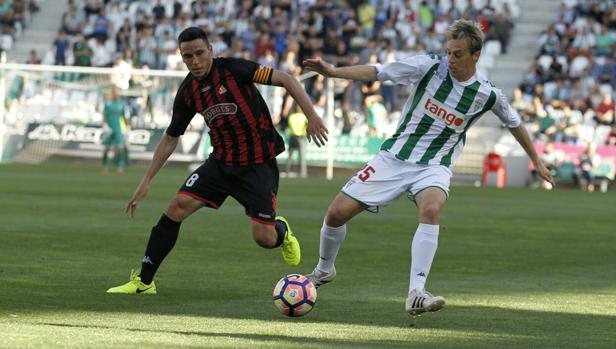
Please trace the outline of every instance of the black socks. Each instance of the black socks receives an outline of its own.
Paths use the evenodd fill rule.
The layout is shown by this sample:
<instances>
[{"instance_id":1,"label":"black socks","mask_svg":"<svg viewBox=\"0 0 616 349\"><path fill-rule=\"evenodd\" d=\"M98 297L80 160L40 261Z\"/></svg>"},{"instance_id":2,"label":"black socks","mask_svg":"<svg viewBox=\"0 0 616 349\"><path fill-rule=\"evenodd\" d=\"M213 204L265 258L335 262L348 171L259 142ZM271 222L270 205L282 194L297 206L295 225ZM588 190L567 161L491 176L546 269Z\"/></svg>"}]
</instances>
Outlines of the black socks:
<instances>
[{"instance_id":1,"label":"black socks","mask_svg":"<svg viewBox=\"0 0 616 349\"><path fill-rule=\"evenodd\" d=\"M286 236L287 230L287 226L283 221L277 220L275 222L275 228L277 235L277 240L275 246L272 248L276 248L282 245Z\"/></svg>"},{"instance_id":2,"label":"black socks","mask_svg":"<svg viewBox=\"0 0 616 349\"><path fill-rule=\"evenodd\" d=\"M173 248L177 240L181 223L172 220L164 214L163 214L156 226L153 227L151 233L142 263L140 275L141 281L145 284L150 284L158 268L166 256Z\"/></svg>"}]
</instances>

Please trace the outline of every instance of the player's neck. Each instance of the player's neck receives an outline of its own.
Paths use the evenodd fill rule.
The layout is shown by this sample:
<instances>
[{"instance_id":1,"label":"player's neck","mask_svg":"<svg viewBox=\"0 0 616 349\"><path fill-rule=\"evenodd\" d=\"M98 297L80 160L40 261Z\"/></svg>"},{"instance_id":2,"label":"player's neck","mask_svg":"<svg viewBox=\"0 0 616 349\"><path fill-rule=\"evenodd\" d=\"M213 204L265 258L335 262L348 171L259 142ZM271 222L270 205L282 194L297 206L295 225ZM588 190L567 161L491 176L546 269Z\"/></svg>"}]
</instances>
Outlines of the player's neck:
<instances>
[{"instance_id":1,"label":"player's neck","mask_svg":"<svg viewBox=\"0 0 616 349\"><path fill-rule=\"evenodd\" d=\"M467 82L468 81L473 78L476 73L476 69L474 68L471 70L470 70L465 74L461 76L454 76L452 73L451 75L455 80L461 83Z\"/></svg>"},{"instance_id":2,"label":"player's neck","mask_svg":"<svg viewBox=\"0 0 616 349\"><path fill-rule=\"evenodd\" d=\"M208 69L204 74L198 77L195 78L198 80L202 80L208 77L212 68L213 64L213 58L210 58L210 61Z\"/></svg>"},{"instance_id":3,"label":"player's neck","mask_svg":"<svg viewBox=\"0 0 616 349\"><path fill-rule=\"evenodd\" d=\"M209 67L207 71L205 73L203 77L205 77L209 76L211 70L213 65L213 58L210 58Z\"/></svg>"}]
</instances>

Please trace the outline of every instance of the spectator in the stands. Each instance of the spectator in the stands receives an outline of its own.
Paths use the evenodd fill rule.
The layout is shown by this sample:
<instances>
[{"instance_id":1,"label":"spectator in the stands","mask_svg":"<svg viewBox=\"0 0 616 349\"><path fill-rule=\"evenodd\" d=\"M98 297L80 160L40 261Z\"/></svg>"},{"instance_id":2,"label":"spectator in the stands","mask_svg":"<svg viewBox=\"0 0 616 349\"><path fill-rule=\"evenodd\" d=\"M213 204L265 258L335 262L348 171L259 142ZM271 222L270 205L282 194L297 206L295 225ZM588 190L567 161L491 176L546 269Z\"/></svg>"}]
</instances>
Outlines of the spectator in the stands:
<instances>
[{"instance_id":1,"label":"spectator in the stands","mask_svg":"<svg viewBox=\"0 0 616 349\"><path fill-rule=\"evenodd\" d=\"M134 52L136 67L167 69L178 68L175 38L178 32L189 26L199 26L208 32L217 55L257 60L269 66L283 66L285 57L291 52L296 63L317 55L327 55L340 66L355 63L365 63L372 54L377 53L376 64L383 64L392 57L399 59L410 55L428 53L444 54L444 31L452 21L462 16L483 22L499 32L500 18L512 19L510 9L500 1L494 6L490 1L478 11L471 0L462 5L459 1L405 1L401 0L383 1L354 0L347 1L303 0L296 2L290 0L262 1L152 0L69 0L71 8L64 17L61 26L75 36L80 30L85 36L99 39L90 41L92 52L92 66L110 66L117 55ZM336 91L336 110L342 111L345 133L365 128L353 128L352 120L365 120L366 108L361 102L360 83L351 83ZM374 94L383 96L389 112L399 111L393 86L386 85ZM558 73L551 67L535 77L542 82L561 78L559 74L567 73L567 67L560 67ZM320 97L315 103L323 103L323 93L307 91ZM310 82L307 87L314 88Z\"/></svg>"},{"instance_id":2,"label":"spectator in the stands","mask_svg":"<svg viewBox=\"0 0 616 349\"><path fill-rule=\"evenodd\" d=\"M57 36L54 40L52 44L54 55L54 65L66 65L67 53L69 46L69 42L66 37L66 33L62 30L60 30Z\"/></svg>"},{"instance_id":3,"label":"spectator in the stands","mask_svg":"<svg viewBox=\"0 0 616 349\"><path fill-rule=\"evenodd\" d=\"M210 41L211 47L212 45L213 55L216 56L226 56L227 50L228 50L228 46L226 43L219 34L214 33L211 37Z\"/></svg>"},{"instance_id":4,"label":"spectator in the stands","mask_svg":"<svg viewBox=\"0 0 616 349\"><path fill-rule=\"evenodd\" d=\"M554 56L561 52L561 43L560 38L557 33L553 26L550 26L546 32L540 36L539 40L539 44L541 48L541 52L540 53L549 55Z\"/></svg>"},{"instance_id":5,"label":"spectator in the stands","mask_svg":"<svg viewBox=\"0 0 616 349\"><path fill-rule=\"evenodd\" d=\"M133 35L133 29L131 26L130 21L127 19L125 19L121 26L117 31L115 37L116 52L121 53L131 49L131 39Z\"/></svg>"},{"instance_id":6,"label":"spectator in the stands","mask_svg":"<svg viewBox=\"0 0 616 349\"><path fill-rule=\"evenodd\" d=\"M41 59L38 55L37 51L34 49L32 49L26 62L28 64L41 64L42 60Z\"/></svg>"},{"instance_id":7,"label":"spectator in the stands","mask_svg":"<svg viewBox=\"0 0 616 349\"><path fill-rule=\"evenodd\" d=\"M554 150L554 146L553 142L549 141L545 145L544 149L540 156L541 160L545 165L548 169L554 178L558 175L558 168L562 160L562 155ZM552 186L550 182L545 181L538 176L534 167L531 171L532 182L546 190L551 190Z\"/></svg>"},{"instance_id":8,"label":"spectator in the stands","mask_svg":"<svg viewBox=\"0 0 616 349\"><path fill-rule=\"evenodd\" d=\"M494 17L491 28L493 30L494 34L501 45L501 53L506 54L509 43L511 39L512 33L514 26L513 22L510 19L505 13L500 13Z\"/></svg>"},{"instance_id":9,"label":"spectator in the stands","mask_svg":"<svg viewBox=\"0 0 616 349\"><path fill-rule=\"evenodd\" d=\"M113 64L113 59L111 51L105 46L105 42L100 38L95 39L90 41L93 53L91 62L93 67L109 67Z\"/></svg>"},{"instance_id":10,"label":"spectator in the stands","mask_svg":"<svg viewBox=\"0 0 616 349\"><path fill-rule=\"evenodd\" d=\"M600 56L608 56L613 54L614 44L616 43L616 39L613 33L609 31L606 25L601 25L600 32L595 34L595 41L594 54Z\"/></svg>"},{"instance_id":11,"label":"spectator in the stands","mask_svg":"<svg viewBox=\"0 0 616 349\"><path fill-rule=\"evenodd\" d=\"M102 41L106 41L109 35L111 24L111 20L107 16L107 12L105 8L101 8L101 9L96 16L94 20L93 28L92 32L88 38L100 38Z\"/></svg>"},{"instance_id":12,"label":"spectator in the stands","mask_svg":"<svg viewBox=\"0 0 616 349\"><path fill-rule=\"evenodd\" d=\"M71 6L66 13L63 14L62 19L62 24L61 29L65 31L68 35L73 36L81 32L84 26L85 22L83 16L77 12L77 8L75 6Z\"/></svg>"},{"instance_id":13,"label":"spectator in the stands","mask_svg":"<svg viewBox=\"0 0 616 349\"><path fill-rule=\"evenodd\" d=\"M92 61L93 51L86 40L82 33L77 33L73 47L74 65L79 66L92 66Z\"/></svg>"},{"instance_id":14,"label":"spectator in the stands","mask_svg":"<svg viewBox=\"0 0 616 349\"><path fill-rule=\"evenodd\" d=\"M616 124L614 124L611 129L611 130L606 139L606 145L616 146Z\"/></svg>"},{"instance_id":15,"label":"spectator in the stands","mask_svg":"<svg viewBox=\"0 0 616 349\"><path fill-rule=\"evenodd\" d=\"M167 32L174 39L176 39L177 35L176 29L174 24L172 23L170 18L168 17L163 17L156 26L154 32L154 36L158 38L159 38L163 37Z\"/></svg>"},{"instance_id":16,"label":"spectator in the stands","mask_svg":"<svg viewBox=\"0 0 616 349\"><path fill-rule=\"evenodd\" d=\"M99 0L86 0L85 2L85 6L84 8L86 17L89 19L90 16L99 14L103 8L103 3Z\"/></svg>"},{"instance_id":17,"label":"spectator in the stands","mask_svg":"<svg viewBox=\"0 0 616 349\"><path fill-rule=\"evenodd\" d=\"M140 66L146 65L150 67L157 67L157 44L156 40L153 35L151 27L144 27L138 35L137 47L138 49L138 61Z\"/></svg>"},{"instance_id":18,"label":"spectator in the stands","mask_svg":"<svg viewBox=\"0 0 616 349\"><path fill-rule=\"evenodd\" d=\"M614 119L615 107L616 107L612 97L611 93L604 93L601 103L595 107L596 114L595 119L598 124L603 125L610 125L614 124L615 118Z\"/></svg>"},{"instance_id":19,"label":"spectator in the stands","mask_svg":"<svg viewBox=\"0 0 616 349\"><path fill-rule=\"evenodd\" d=\"M155 5L152 9L153 16L155 21L158 23L162 22L166 15L166 10L164 5L163 5L161 0L157 0Z\"/></svg>"},{"instance_id":20,"label":"spectator in the stands","mask_svg":"<svg viewBox=\"0 0 616 349\"><path fill-rule=\"evenodd\" d=\"M582 188L589 192L593 192L595 190L594 181L594 172L601 161L601 157L596 152L596 145L590 141L587 146L585 152L580 155L579 159L579 179L581 180Z\"/></svg>"},{"instance_id":21,"label":"spectator in the stands","mask_svg":"<svg viewBox=\"0 0 616 349\"><path fill-rule=\"evenodd\" d=\"M158 46L158 69L165 69L170 68L168 65L168 57L176 52L177 46L177 40L172 36L170 32L164 32L163 36L159 37Z\"/></svg>"}]
</instances>

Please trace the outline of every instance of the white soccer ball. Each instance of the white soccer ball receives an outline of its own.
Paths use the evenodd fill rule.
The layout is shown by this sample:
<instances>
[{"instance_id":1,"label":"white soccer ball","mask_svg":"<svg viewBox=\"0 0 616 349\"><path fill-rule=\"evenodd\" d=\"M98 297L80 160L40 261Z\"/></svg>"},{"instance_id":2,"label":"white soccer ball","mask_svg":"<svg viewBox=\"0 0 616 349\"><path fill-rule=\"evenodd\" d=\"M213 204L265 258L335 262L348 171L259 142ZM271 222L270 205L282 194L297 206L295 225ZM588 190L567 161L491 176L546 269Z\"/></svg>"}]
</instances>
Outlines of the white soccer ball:
<instances>
[{"instance_id":1,"label":"white soccer ball","mask_svg":"<svg viewBox=\"0 0 616 349\"><path fill-rule=\"evenodd\" d=\"M317 296L317 290L313 283L306 277L300 274L290 274L280 279L276 285L273 292L273 299L275 306L279 309L281 313L287 316L294 317L302 316L311 311L315 304Z\"/></svg>"}]
</instances>

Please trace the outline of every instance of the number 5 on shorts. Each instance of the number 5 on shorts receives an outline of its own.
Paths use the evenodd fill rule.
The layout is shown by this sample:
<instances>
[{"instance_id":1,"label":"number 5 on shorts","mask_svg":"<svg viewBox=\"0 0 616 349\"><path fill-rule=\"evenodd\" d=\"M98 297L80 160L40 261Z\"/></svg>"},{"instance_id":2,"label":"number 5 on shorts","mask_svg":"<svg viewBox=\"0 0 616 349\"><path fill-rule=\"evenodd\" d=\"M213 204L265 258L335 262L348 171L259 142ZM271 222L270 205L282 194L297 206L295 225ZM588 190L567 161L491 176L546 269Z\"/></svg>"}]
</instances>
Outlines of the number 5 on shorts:
<instances>
[{"instance_id":1,"label":"number 5 on shorts","mask_svg":"<svg viewBox=\"0 0 616 349\"><path fill-rule=\"evenodd\" d=\"M370 178L371 173L375 173L375 169L371 166L366 166L363 170L358 176L359 179L363 182L364 182Z\"/></svg>"}]
</instances>

